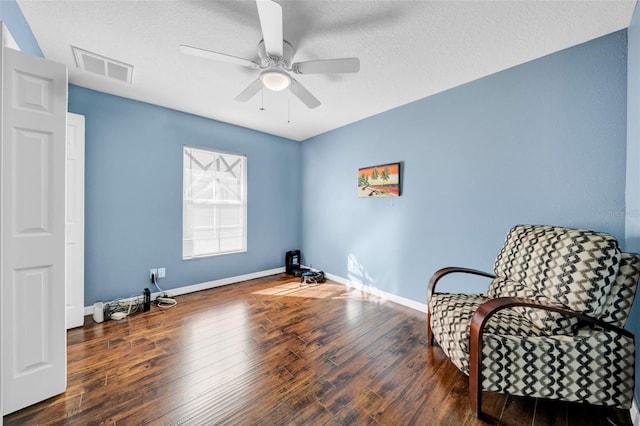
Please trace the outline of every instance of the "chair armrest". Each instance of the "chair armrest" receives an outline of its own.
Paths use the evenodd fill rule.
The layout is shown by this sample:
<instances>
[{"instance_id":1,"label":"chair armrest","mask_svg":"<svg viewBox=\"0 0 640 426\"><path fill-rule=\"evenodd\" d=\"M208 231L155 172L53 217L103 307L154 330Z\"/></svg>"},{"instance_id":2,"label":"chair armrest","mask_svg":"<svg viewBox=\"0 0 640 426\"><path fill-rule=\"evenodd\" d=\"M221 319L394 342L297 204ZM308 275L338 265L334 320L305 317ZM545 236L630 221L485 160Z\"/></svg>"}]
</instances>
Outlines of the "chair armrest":
<instances>
[{"instance_id":1,"label":"chair armrest","mask_svg":"<svg viewBox=\"0 0 640 426\"><path fill-rule=\"evenodd\" d=\"M446 267L435 272L430 279L428 284L427 305L429 305L437 283L442 277L452 273L464 273L491 278L496 278L493 274L473 269L458 267ZM432 332L431 319L431 310L428 308L427 315L427 329L428 341L430 345L434 345L434 337Z\"/></svg>"},{"instance_id":2,"label":"chair armrest","mask_svg":"<svg viewBox=\"0 0 640 426\"><path fill-rule=\"evenodd\" d=\"M501 297L489 300L479 306L472 316L470 326L469 367L469 389L472 408L478 418L482 416L481 408L482 376L481 370L482 360L482 337L486 323L495 313L503 309L515 307L526 307L546 310L559 313L576 318L585 323L594 325L633 339L634 335L629 331L601 320L570 309L563 306L548 304L525 298L511 297Z\"/></svg>"},{"instance_id":3,"label":"chair armrest","mask_svg":"<svg viewBox=\"0 0 640 426\"><path fill-rule=\"evenodd\" d=\"M435 272L430 279L428 284L427 305L429 305L437 283L441 278L451 273L464 273L482 276L490 278L496 278L493 274L473 269L457 267L446 267ZM430 345L434 345L434 338L431 325L431 311L428 307L427 314L427 329L428 341Z\"/></svg>"},{"instance_id":4,"label":"chair armrest","mask_svg":"<svg viewBox=\"0 0 640 426\"><path fill-rule=\"evenodd\" d=\"M489 273L478 270L468 268L456 267L447 267L439 270L435 272L432 276L429 281L428 287L427 302L431 299L432 294L434 293L437 282L443 277L449 274L454 273L464 273L468 274L477 275L489 278L495 278L494 274Z\"/></svg>"},{"instance_id":5,"label":"chair armrest","mask_svg":"<svg viewBox=\"0 0 640 426\"><path fill-rule=\"evenodd\" d=\"M530 299L517 297L499 297L488 301L480 305L474 313L471 319L470 334L470 338L473 339L474 335L481 338L487 321L497 312L503 309L515 307L524 307L535 308L559 313L579 319L581 322L598 326L606 330L609 330L628 337L634 337L634 334L625 329L573 310L560 305L556 305L545 303Z\"/></svg>"}]
</instances>

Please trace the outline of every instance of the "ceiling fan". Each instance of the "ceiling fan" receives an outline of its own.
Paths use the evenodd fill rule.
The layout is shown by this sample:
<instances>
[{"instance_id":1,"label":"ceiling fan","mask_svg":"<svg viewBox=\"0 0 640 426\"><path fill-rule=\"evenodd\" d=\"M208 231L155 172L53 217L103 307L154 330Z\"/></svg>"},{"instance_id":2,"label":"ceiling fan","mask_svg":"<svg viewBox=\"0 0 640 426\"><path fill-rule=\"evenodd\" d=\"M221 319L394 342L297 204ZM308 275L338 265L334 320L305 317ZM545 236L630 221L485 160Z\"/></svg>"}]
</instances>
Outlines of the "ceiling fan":
<instances>
[{"instance_id":1,"label":"ceiling fan","mask_svg":"<svg viewBox=\"0 0 640 426\"><path fill-rule=\"evenodd\" d=\"M314 108L320 105L320 101L316 98L295 79L291 77L291 73L298 74L349 73L359 72L360 64L359 58L346 58L297 62L292 63L294 48L283 37L283 23L281 6L273 0L256 0L259 17L263 38L258 45L258 62L251 60L187 45L179 45L181 53L248 67L254 69L261 70L260 76L235 98L236 101L247 102L264 87L274 91L280 91L287 88L309 108Z\"/></svg>"}]
</instances>

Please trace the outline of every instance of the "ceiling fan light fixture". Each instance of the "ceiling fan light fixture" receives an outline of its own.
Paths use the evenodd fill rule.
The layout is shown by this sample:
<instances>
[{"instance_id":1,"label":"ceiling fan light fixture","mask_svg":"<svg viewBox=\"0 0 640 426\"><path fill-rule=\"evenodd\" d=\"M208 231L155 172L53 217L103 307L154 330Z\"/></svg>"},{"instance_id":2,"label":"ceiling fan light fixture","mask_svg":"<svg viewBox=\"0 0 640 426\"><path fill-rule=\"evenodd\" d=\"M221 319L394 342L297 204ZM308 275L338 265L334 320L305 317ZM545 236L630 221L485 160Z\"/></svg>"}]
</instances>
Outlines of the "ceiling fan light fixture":
<instances>
[{"instance_id":1,"label":"ceiling fan light fixture","mask_svg":"<svg viewBox=\"0 0 640 426\"><path fill-rule=\"evenodd\" d=\"M260 80L263 82L264 86L273 91L281 91L290 86L291 80L290 76L286 72L279 70L270 69L270 70L263 71L260 75Z\"/></svg>"}]
</instances>

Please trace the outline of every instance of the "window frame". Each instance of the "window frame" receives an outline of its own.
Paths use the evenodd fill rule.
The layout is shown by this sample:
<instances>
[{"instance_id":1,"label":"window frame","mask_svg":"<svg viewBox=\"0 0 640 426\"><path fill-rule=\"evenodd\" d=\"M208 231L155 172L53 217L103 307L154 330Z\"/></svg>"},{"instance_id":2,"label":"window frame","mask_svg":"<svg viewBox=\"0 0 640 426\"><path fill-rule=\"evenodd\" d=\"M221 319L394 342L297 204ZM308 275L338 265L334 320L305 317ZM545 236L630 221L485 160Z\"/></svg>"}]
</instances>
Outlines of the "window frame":
<instances>
[{"instance_id":1,"label":"window frame","mask_svg":"<svg viewBox=\"0 0 640 426\"><path fill-rule=\"evenodd\" d=\"M247 230L248 226L247 177L247 155L213 148L189 145L184 144L182 151L182 175L183 179L182 208L182 260L189 260L247 252L248 239ZM209 165L215 164L218 170L212 170L211 182L212 198L197 200L189 197L194 186L187 188L187 181L192 182L195 174L192 167L187 168L187 151L191 152L190 158L196 161L192 155L194 151L212 154L214 158ZM221 180L230 171L233 176L233 170L239 160L241 171L238 180L240 198L237 202L233 200L216 199L216 192L228 194L229 190ZM221 249L221 244L225 238L219 231L239 229L240 248ZM238 206L238 225L220 225L219 221L224 211L219 207ZM211 214L212 225L195 225L196 215L195 206L213 206ZM195 244L197 240L207 241L211 244L217 244L217 251L195 250ZM213 236L206 238L193 235L198 232L204 234L208 232ZM227 170L222 170L221 160ZM207 169L200 169L206 175ZM224 159L232 159L228 164ZM191 244L190 250L186 249Z\"/></svg>"}]
</instances>

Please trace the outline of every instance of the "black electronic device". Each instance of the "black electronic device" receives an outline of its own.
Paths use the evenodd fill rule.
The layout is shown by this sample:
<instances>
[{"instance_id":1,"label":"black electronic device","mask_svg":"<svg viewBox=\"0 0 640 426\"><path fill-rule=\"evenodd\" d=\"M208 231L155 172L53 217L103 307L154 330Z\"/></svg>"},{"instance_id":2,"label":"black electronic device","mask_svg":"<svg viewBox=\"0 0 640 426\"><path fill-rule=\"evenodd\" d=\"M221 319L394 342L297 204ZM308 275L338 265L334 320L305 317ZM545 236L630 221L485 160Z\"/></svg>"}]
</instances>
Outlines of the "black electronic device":
<instances>
[{"instance_id":1,"label":"black electronic device","mask_svg":"<svg viewBox=\"0 0 640 426\"><path fill-rule=\"evenodd\" d=\"M145 288L143 292L144 299L143 302L143 311L149 311L151 306L150 291L148 288Z\"/></svg>"},{"instance_id":2,"label":"black electronic device","mask_svg":"<svg viewBox=\"0 0 640 426\"><path fill-rule=\"evenodd\" d=\"M300 265L300 258L301 260L300 250L294 250L286 252L285 257L285 269L287 274L296 276L297 277L301 277L302 273L308 270L308 268L302 268Z\"/></svg>"},{"instance_id":3,"label":"black electronic device","mask_svg":"<svg viewBox=\"0 0 640 426\"><path fill-rule=\"evenodd\" d=\"M103 321L107 321L111 320L111 316L112 312L111 307L109 303L104 303L103 308Z\"/></svg>"},{"instance_id":4,"label":"black electronic device","mask_svg":"<svg viewBox=\"0 0 640 426\"><path fill-rule=\"evenodd\" d=\"M300 265L300 250L294 250L286 252L285 257L285 262L286 274L293 275L293 269L299 269Z\"/></svg>"}]
</instances>

